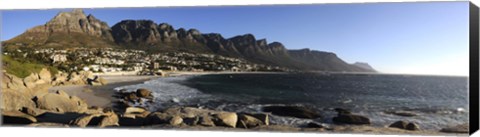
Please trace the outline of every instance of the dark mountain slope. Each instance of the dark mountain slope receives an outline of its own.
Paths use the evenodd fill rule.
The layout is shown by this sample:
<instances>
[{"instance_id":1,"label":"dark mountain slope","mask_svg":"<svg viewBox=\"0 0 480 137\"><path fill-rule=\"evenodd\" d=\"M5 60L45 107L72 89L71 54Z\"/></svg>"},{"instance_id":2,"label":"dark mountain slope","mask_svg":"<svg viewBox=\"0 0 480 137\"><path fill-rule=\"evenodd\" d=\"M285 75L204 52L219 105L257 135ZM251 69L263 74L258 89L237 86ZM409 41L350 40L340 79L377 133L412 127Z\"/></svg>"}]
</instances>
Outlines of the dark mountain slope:
<instances>
[{"instance_id":1,"label":"dark mountain slope","mask_svg":"<svg viewBox=\"0 0 480 137\"><path fill-rule=\"evenodd\" d=\"M58 49L75 47L98 48L108 47L113 48L139 49L154 53L163 52L176 52L181 51L186 52L215 54L232 57L242 58L251 62L300 70L315 71L365 72L374 72L373 69L347 63L340 59L333 53L305 49L299 50L288 50L281 42L274 42L270 43L265 39L256 39L254 35L250 34L240 35L230 38L224 38L221 34L215 33L202 34L199 30L193 29L186 30L182 28L176 29L169 24L165 23L158 24L150 20L124 20L114 25L110 28L106 23L97 19L92 15L85 15L83 11L77 9L70 12L61 12L44 25L37 26L10 40L3 42L6 48L16 48L20 47L39 48L53 47Z\"/></svg>"}]
</instances>

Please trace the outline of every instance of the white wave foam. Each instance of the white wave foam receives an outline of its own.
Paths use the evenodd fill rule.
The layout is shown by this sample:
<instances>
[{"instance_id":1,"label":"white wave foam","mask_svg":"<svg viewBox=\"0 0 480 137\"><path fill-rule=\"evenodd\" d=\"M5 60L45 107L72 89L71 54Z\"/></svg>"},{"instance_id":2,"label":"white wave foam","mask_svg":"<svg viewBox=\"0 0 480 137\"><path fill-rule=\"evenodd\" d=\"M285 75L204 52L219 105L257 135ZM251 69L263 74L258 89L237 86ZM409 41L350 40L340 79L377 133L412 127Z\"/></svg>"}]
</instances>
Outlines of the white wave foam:
<instances>
[{"instance_id":1,"label":"white wave foam","mask_svg":"<svg viewBox=\"0 0 480 137\"><path fill-rule=\"evenodd\" d=\"M147 81L142 84L123 86L114 89L118 91L123 89L129 91L134 91L139 88L143 88L147 89L151 91L154 97L154 104L148 106L151 111L155 111L161 108L165 107L169 104L185 105L193 103L192 100L200 100L205 99L211 97L211 96L203 93L198 90L181 84L181 82L186 81L193 76L180 76L176 77L159 78L154 80Z\"/></svg>"}]
</instances>

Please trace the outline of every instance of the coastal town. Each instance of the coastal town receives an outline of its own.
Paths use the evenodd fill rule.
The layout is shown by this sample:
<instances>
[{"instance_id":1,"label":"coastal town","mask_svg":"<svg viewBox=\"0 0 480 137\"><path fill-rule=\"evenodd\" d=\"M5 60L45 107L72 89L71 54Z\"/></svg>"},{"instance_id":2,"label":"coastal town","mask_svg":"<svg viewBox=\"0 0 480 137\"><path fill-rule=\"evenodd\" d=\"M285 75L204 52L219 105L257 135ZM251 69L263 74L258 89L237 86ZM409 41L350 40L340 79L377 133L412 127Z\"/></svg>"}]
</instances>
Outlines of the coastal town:
<instances>
[{"instance_id":1,"label":"coastal town","mask_svg":"<svg viewBox=\"0 0 480 137\"><path fill-rule=\"evenodd\" d=\"M260 71L279 72L290 71L289 69L276 66L252 63L242 59L234 58L211 54L199 54L183 52L155 53L148 53L142 50L121 49L103 48L79 48L58 50L51 48L44 49L18 49L11 51L5 51L3 54L17 59L22 58L35 61L39 61L43 64L49 64L57 68L62 71L68 72L79 71L91 71L95 73L114 74L120 74L124 75L128 74L135 75L162 75L162 72L172 72L179 71L200 72L209 71L252 72Z\"/></svg>"}]
</instances>

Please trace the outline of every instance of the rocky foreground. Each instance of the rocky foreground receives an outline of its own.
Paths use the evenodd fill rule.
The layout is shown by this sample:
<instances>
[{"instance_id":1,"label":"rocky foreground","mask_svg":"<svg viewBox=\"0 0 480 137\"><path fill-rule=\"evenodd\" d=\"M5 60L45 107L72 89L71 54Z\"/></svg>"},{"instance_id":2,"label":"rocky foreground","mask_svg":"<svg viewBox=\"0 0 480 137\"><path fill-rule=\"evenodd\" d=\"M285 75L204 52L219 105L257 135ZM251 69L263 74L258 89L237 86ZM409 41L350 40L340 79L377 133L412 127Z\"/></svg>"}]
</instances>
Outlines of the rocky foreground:
<instances>
[{"instance_id":1,"label":"rocky foreground","mask_svg":"<svg viewBox=\"0 0 480 137\"><path fill-rule=\"evenodd\" d=\"M384 127L373 127L368 117L352 113L348 109L336 108L337 116L332 118L334 124L328 125L322 123L312 122L302 126L280 125L270 122L271 115L311 119L322 117L317 111L304 106L268 106L263 108L261 113L228 112L196 107L179 106L151 112L144 108L138 106L142 104L154 103L151 91L144 89L138 89L134 91L119 91L115 96L117 100L112 107L103 108L89 105L83 100L75 96L71 96L63 91L48 92L48 87L60 85L102 85L107 83L104 79L93 76L91 72L82 72L67 74L59 74L52 76L48 70L44 69L39 73L35 73L22 79L3 72L2 79L2 92L1 104L2 122L6 125L17 125L41 127L129 127L175 129L210 130L287 131L352 133L395 134L445 134L449 133L460 134L468 134L468 123L445 128L439 131L422 130L416 123L405 121L398 121ZM397 115L414 116L415 114L407 112L389 112Z\"/></svg>"}]
</instances>

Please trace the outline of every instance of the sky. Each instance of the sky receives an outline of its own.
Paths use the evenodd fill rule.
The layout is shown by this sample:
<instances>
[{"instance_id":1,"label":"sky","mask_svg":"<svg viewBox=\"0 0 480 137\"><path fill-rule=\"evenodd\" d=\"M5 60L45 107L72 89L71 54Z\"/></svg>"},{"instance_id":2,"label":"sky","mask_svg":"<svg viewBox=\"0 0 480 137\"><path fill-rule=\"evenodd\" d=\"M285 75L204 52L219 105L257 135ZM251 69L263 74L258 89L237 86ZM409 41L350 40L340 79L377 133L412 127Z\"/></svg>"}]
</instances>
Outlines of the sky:
<instances>
[{"instance_id":1,"label":"sky","mask_svg":"<svg viewBox=\"0 0 480 137\"><path fill-rule=\"evenodd\" d=\"M251 33L258 39L266 38L268 42L278 41L282 43L289 49L296 49L309 48L315 50L334 52L339 57L348 63L361 62L366 62L382 73L445 75L455 75L468 76L469 64L469 49L468 2L420 2L416 3L385 3L290 5L236 6L190 7L131 8L84 9L86 14L92 14L98 19L106 22L111 27L122 20L131 19L145 19L152 20L157 23L169 23L176 29L181 27L187 29L194 28L204 33L220 33L226 38ZM52 9L48 10L7 10L1 11L1 30L0 37L2 41L12 38L35 26L44 24L61 11L68 11L72 9Z\"/></svg>"}]
</instances>

